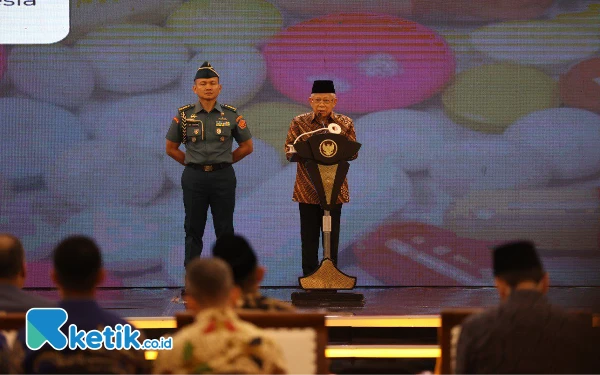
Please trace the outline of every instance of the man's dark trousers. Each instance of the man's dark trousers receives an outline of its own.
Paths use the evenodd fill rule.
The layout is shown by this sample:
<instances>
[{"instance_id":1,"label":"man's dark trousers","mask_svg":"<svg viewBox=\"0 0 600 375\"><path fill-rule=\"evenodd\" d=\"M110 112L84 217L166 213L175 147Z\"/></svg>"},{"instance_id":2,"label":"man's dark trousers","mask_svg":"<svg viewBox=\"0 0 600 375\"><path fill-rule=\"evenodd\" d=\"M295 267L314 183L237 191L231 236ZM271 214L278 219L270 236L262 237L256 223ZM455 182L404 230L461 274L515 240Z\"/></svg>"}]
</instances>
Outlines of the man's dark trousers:
<instances>
[{"instance_id":1,"label":"man's dark trousers","mask_svg":"<svg viewBox=\"0 0 600 375\"><path fill-rule=\"evenodd\" d=\"M302 261L303 276L307 276L316 270L319 264L319 238L322 234L322 225L324 212L320 205L314 204L299 203L301 231ZM337 265L338 250L340 226L340 220L342 204L337 204L330 212L332 225L331 232L331 260Z\"/></svg>"},{"instance_id":2,"label":"man's dark trousers","mask_svg":"<svg viewBox=\"0 0 600 375\"><path fill-rule=\"evenodd\" d=\"M224 234L234 232L233 221L235 202L236 177L233 167L230 165L224 168L212 171L206 171L200 166L187 166L184 170L181 180L185 213L184 229L186 234L185 241L185 254L184 267L195 257L200 256L203 248L203 236L207 219L209 205L213 218L214 228L217 239Z\"/></svg>"}]
</instances>

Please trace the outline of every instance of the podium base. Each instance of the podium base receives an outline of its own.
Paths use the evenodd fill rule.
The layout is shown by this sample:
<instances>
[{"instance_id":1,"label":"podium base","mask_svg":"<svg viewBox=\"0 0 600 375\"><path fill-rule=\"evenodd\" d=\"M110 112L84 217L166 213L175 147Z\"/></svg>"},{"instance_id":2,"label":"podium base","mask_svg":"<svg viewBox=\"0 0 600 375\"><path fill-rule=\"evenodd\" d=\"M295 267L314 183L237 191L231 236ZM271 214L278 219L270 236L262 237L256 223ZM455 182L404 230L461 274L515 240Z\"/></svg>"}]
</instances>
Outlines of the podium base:
<instances>
[{"instance_id":1,"label":"podium base","mask_svg":"<svg viewBox=\"0 0 600 375\"><path fill-rule=\"evenodd\" d=\"M337 268L331 259L325 257L316 271L305 277L299 277L299 284L306 292L295 292L291 294L292 304L296 306L309 307L360 307L364 306L364 297L362 293L342 292L338 292L338 290L349 290L354 288L356 284L356 277L350 276L344 273Z\"/></svg>"},{"instance_id":2,"label":"podium base","mask_svg":"<svg viewBox=\"0 0 600 375\"><path fill-rule=\"evenodd\" d=\"M318 269L311 274L305 277L299 277L299 284L303 289L330 290L346 290L353 289L356 284L356 277L349 276L339 270L329 258L324 258L321 263Z\"/></svg>"},{"instance_id":3,"label":"podium base","mask_svg":"<svg viewBox=\"0 0 600 375\"><path fill-rule=\"evenodd\" d=\"M293 305L299 307L364 307L364 295L360 293L351 293L347 292L339 293L334 290L312 290L305 292L296 292L292 293L291 297Z\"/></svg>"}]
</instances>

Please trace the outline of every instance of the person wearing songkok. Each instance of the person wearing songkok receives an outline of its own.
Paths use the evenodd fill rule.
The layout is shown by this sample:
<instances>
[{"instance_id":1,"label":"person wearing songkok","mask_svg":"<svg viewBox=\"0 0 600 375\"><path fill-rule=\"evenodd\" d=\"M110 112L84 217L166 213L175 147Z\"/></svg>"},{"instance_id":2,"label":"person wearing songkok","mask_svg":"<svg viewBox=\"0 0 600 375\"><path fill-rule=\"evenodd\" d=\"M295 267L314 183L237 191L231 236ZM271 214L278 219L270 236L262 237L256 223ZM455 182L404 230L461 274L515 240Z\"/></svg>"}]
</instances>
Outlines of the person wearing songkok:
<instances>
[{"instance_id":1,"label":"person wearing songkok","mask_svg":"<svg viewBox=\"0 0 600 375\"><path fill-rule=\"evenodd\" d=\"M297 161L297 170L292 199L299 204L301 242L302 254L302 270L304 276L308 276L318 268L319 262L319 244L322 231L322 223L324 212L320 205L319 197L302 160L296 154L289 152L287 145L293 144L298 137L305 133L328 127L329 124L334 123L340 126L342 135L347 137L351 141L356 141L356 136L352 118L333 112L337 102L337 98L333 81L329 80L318 80L313 83L312 92L308 100L313 112L298 115L291 121L284 147L288 161ZM350 202L347 177L343 182L334 208L330 210L331 218L331 233L330 254L332 262L337 265L341 213L343 204ZM357 154L348 160L354 160L359 155ZM310 136L308 135L299 139L305 140Z\"/></svg>"},{"instance_id":2,"label":"person wearing songkok","mask_svg":"<svg viewBox=\"0 0 600 375\"><path fill-rule=\"evenodd\" d=\"M237 307L244 309L257 309L271 311L294 311L295 309L289 304L279 300L263 296L260 292L260 284L265 274L265 268L259 265L255 252L245 238L241 236L232 234L226 234L219 238L215 243L213 247L213 256L221 259L228 263L232 270L235 284L241 289L242 294Z\"/></svg>"},{"instance_id":3,"label":"person wearing songkok","mask_svg":"<svg viewBox=\"0 0 600 375\"><path fill-rule=\"evenodd\" d=\"M186 294L187 308L196 314L194 323L182 328L173 335L173 349L168 351L160 351L154 365L154 372L158 374L207 373L244 374L275 374L286 373L286 367L281 349L275 342L260 329L250 323L241 321L233 309L241 291L235 286L231 269L224 261L218 258L196 258L188 264L186 276Z\"/></svg>"},{"instance_id":4,"label":"person wearing songkok","mask_svg":"<svg viewBox=\"0 0 600 375\"><path fill-rule=\"evenodd\" d=\"M203 248L203 238L209 206L212 213L215 233L217 238L226 233L234 233L234 213L237 181L233 165L254 151L252 136L246 123L235 107L216 101L222 89L219 73L206 61L196 72L192 89L198 98L198 102L180 107L172 121L166 136L166 154L184 166L181 182L183 192L185 243L184 268L193 258L201 256ZM232 151L234 139L239 146ZM178 148L182 143L185 147L185 152Z\"/></svg>"},{"instance_id":5,"label":"person wearing songkok","mask_svg":"<svg viewBox=\"0 0 600 375\"><path fill-rule=\"evenodd\" d=\"M455 373L473 373L496 374L518 373L522 374L537 373L598 373L600 369L598 350L598 333L593 331L591 319L586 321L583 316L568 312L550 303L546 296L549 289L549 277L542 264L533 243L526 241L518 241L502 245L494 249L493 258L493 267L496 287L501 299L500 305L484 312L467 318L460 328L460 332L456 349L456 362Z\"/></svg>"}]
</instances>

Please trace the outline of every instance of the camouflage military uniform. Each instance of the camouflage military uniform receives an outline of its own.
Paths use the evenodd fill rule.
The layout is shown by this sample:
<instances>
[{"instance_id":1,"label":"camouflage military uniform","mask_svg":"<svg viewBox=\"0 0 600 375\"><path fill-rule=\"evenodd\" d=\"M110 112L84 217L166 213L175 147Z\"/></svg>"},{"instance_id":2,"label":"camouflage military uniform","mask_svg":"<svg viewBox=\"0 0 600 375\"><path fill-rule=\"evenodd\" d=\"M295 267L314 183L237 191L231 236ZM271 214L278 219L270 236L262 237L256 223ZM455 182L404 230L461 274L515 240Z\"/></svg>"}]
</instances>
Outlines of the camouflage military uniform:
<instances>
[{"instance_id":1,"label":"camouflage military uniform","mask_svg":"<svg viewBox=\"0 0 600 375\"><path fill-rule=\"evenodd\" d=\"M223 373L266 374L287 373L286 367L281 350L275 343L258 328L251 324L240 320L232 309L208 309L198 314L194 323L178 331L173 337L173 350L159 352L154 368L154 373Z\"/></svg>"}]
</instances>

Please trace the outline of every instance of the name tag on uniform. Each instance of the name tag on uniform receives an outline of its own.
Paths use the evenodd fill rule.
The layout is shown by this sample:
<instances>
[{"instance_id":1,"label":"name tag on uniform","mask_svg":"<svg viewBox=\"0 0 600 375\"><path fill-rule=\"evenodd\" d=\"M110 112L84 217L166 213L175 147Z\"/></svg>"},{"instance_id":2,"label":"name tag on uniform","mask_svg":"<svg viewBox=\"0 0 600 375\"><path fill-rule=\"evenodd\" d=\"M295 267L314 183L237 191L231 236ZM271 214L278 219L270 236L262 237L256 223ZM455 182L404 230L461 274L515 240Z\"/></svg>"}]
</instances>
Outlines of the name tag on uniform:
<instances>
[{"instance_id":1,"label":"name tag on uniform","mask_svg":"<svg viewBox=\"0 0 600 375\"><path fill-rule=\"evenodd\" d=\"M222 121L218 120L220 121L216 121L216 126L219 127L228 127L230 126L230 122L228 121Z\"/></svg>"}]
</instances>

